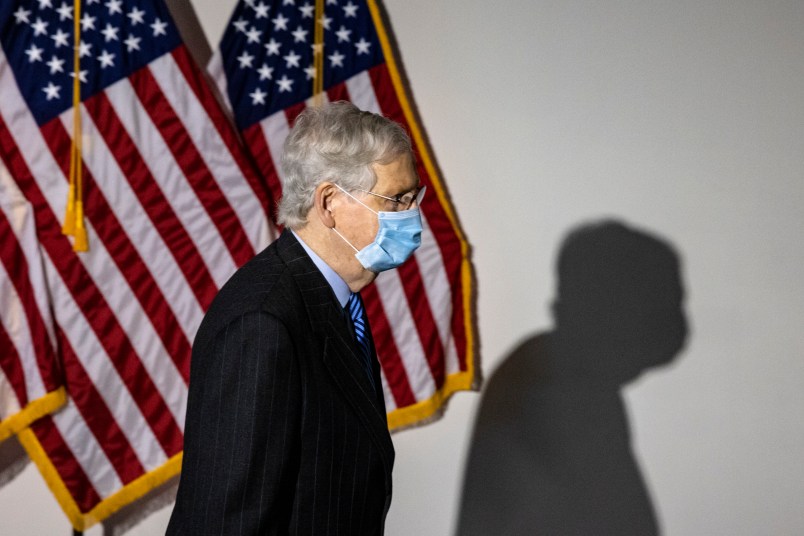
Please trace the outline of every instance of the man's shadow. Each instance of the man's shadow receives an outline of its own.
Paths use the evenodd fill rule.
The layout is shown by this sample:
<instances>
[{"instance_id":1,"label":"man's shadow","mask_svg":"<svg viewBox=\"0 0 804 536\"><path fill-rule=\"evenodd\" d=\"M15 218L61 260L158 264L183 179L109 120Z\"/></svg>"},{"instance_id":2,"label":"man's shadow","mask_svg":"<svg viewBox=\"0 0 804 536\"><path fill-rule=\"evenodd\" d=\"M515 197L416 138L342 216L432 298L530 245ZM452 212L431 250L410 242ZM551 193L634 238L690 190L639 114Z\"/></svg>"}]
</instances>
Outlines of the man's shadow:
<instances>
[{"instance_id":1,"label":"man's shadow","mask_svg":"<svg viewBox=\"0 0 804 536\"><path fill-rule=\"evenodd\" d=\"M487 383L476 422L466 471L458 529L459 536L544 535L651 535L659 532L652 504L631 449L628 420L620 389L646 369L670 363L684 345L687 333L679 258L666 241L614 221L606 221L574 229L563 242L558 259L558 293L554 304L555 330L529 337L506 358Z\"/></svg>"}]
</instances>

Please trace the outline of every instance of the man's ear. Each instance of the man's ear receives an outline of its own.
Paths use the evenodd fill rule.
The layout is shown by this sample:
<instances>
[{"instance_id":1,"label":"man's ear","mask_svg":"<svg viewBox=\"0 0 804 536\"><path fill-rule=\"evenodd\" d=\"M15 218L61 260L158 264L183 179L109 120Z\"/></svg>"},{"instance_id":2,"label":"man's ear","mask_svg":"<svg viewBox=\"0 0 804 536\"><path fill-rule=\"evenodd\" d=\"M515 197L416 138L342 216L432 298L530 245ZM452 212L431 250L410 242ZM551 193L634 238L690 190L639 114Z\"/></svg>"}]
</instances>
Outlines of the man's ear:
<instances>
[{"instance_id":1,"label":"man's ear","mask_svg":"<svg viewBox=\"0 0 804 536\"><path fill-rule=\"evenodd\" d=\"M328 228L335 228L335 220L332 211L337 202L335 202L338 191L337 187L333 183L325 181L318 185L315 191L314 200L314 211L323 225Z\"/></svg>"}]
</instances>

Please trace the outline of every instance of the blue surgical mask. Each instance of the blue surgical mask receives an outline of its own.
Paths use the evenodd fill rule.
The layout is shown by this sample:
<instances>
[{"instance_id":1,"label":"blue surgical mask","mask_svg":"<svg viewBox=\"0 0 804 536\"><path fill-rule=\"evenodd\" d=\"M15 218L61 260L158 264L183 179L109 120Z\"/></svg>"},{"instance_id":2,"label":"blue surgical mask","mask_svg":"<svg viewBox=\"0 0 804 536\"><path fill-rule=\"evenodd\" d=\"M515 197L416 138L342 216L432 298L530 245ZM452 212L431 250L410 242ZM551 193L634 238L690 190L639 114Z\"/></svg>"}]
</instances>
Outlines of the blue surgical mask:
<instances>
[{"instance_id":1,"label":"blue surgical mask","mask_svg":"<svg viewBox=\"0 0 804 536\"><path fill-rule=\"evenodd\" d=\"M355 250L356 257L363 267L373 272L380 272L396 268L405 262L421 244L422 223L418 203L416 208L395 212L384 211L376 212L342 188L337 186L345 193L369 210L377 214L379 223L378 232L373 242L359 250L333 227L333 231ZM421 200L424 189L420 193L417 201Z\"/></svg>"}]
</instances>

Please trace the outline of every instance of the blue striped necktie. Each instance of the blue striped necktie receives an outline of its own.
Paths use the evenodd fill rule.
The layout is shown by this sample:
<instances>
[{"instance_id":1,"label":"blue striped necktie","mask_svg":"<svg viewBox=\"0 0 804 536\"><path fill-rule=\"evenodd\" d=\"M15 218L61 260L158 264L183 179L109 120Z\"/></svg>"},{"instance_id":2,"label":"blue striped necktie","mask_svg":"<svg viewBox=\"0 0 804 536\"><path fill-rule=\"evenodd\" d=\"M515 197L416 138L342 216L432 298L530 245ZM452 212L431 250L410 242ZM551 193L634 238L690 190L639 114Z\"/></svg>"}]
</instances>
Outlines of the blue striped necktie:
<instances>
[{"instance_id":1,"label":"blue striped necktie","mask_svg":"<svg viewBox=\"0 0 804 536\"><path fill-rule=\"evenodd\" d=\"M348 310L352 323L355 338L361 350L363 358L363 364L372 387L376 390L372 373L370 344L368 339L367 328L365 317L363 304L358 293L352 293L347 303L346 308Z\"/></svg>"}]
</instances>

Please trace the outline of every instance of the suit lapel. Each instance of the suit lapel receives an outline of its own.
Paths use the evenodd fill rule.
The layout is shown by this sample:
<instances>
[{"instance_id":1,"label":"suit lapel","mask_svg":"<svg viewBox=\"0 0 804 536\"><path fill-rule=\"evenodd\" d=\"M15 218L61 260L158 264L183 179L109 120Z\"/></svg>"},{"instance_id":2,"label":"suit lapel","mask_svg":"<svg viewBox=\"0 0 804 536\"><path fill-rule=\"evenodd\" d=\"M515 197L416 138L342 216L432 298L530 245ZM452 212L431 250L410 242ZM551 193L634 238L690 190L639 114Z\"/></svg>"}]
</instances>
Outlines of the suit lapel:
<instances>
[{"instance_id":1,"label":"suit lapel","mask_svg":"<svg viewBox=\"0 0 804 536\"><path fill-rule=\"evenodd\" d=\"M322 340L324 364L341 392L367 429L389 468L393 455L393 448L388 431L384 403L372 386L361 363L363 358L350 330L347 319L328 283L293 235L286 229L278 240L278 252L285 262L301 293L315 334ZM377 370L374 377L380 386ZM371 346L374 350L372 338Z\"/></svg>"}]
</instances>

